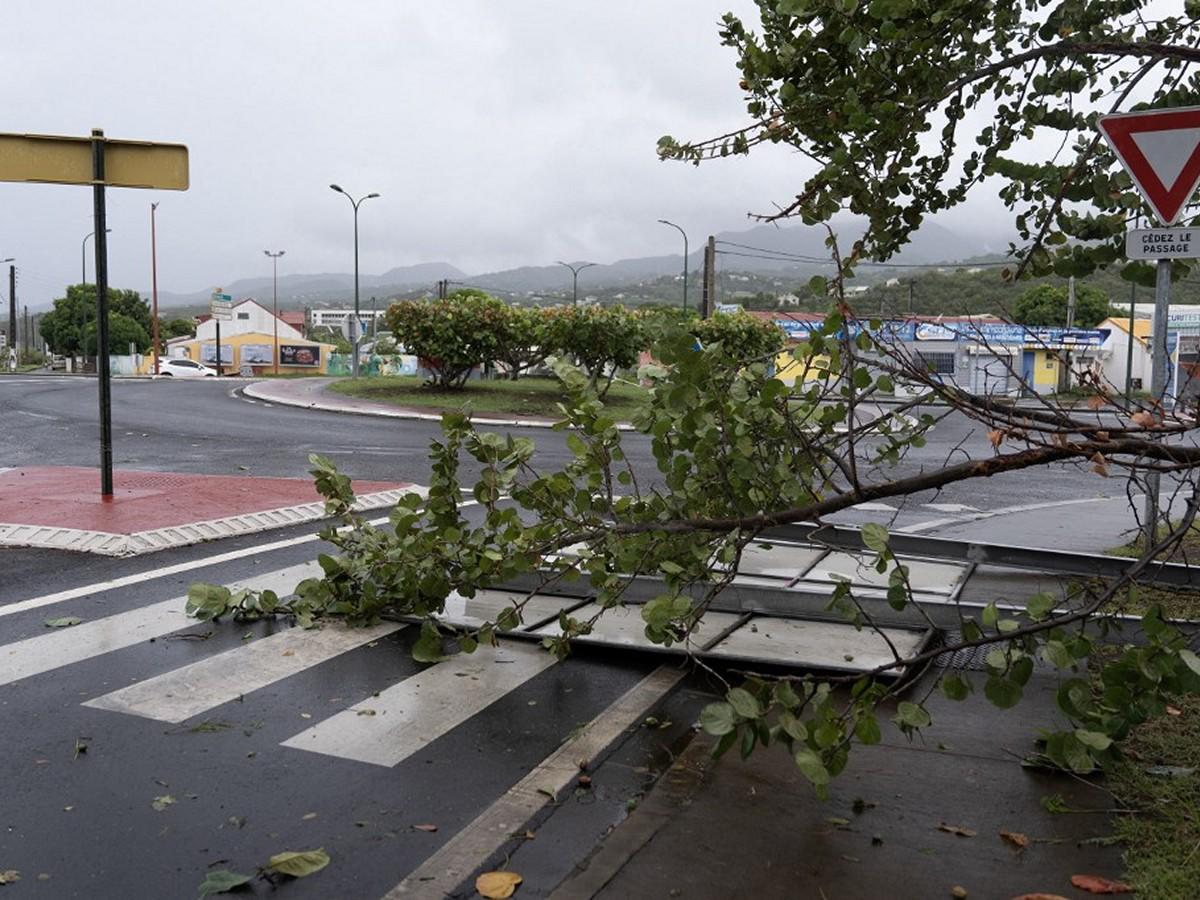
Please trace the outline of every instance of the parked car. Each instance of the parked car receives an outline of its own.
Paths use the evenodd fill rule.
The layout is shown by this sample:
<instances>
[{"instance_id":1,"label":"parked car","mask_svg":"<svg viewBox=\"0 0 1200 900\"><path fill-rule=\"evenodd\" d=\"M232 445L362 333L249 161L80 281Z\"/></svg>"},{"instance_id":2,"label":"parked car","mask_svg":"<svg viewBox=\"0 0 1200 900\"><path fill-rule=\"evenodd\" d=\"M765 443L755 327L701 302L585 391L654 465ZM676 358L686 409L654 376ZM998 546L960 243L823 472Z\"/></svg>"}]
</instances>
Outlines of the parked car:
<instances>
[{"instance_id":1,"label":"parked car","mask_svg":"<svg viewBox=\"0 0 1200 900\"><path fill-rule=\"evenodd\" d=\"M49 368L52 370L66 370L66 359L64 356L55 354L50 359Z\"/></svg>"},{"instance_id":2,"label":"parked car","mask_svg":"<svg viewBox=\"0 0 1200 900\"><path fill-rule=\"evenodd\" d=\"M215 369L183 358L160 359L159 371L160 375L172 377L216 377L218 373Z\"/></svg>"}]
</instances>

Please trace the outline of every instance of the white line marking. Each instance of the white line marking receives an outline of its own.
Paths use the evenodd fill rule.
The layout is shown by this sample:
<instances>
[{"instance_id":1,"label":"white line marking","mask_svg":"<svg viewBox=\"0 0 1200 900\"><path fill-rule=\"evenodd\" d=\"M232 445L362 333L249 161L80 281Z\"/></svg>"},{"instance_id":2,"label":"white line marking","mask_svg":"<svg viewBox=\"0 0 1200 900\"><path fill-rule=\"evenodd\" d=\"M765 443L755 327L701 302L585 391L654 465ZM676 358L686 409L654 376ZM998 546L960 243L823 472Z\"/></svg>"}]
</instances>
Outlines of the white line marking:
<instances>
[{"instance_id":1,"label":"white line marking","mask_svg":"<svg viewBox=\"0 0 1200 900\"><path fill-rule=\"evenodd\" d=\"M556 795L571 785L579 776L579 759L585 759L594 764L629 729L639 724L645 716L684 676L684 671L663 665L649 674L531 771L384 896L383 900L400 900L404 898L443 900L467 877L509 841L512 832L520 832L528 821L551 800L540 791L546 790Z\"/></svg>"},{"instance_id":2,"label":"white line marking","mask_svg":"<svg viewBox=\"0 0 1200 900\"><path fill-rule=\"evenodd\" d=\"M56 420L55 416L22 410L15 410L16 414L28 416L40 419L51 420Z\"/></svg>"},{"instance_id":3,"label":"white line marking","mask_svg":"<svg viewBox=\"0 0 1200 900\"><path fill-rule=\"evenodd\" d=\"M185 615L185 597L177 597L145 607L117 614L0 646L0 686L117 650L197 624L196 620ZM289 593L301 579L321 575L318 563L311 562L263 574L231 586L274 590L281 594Z\"/></svg>"},{"instance_id":4,"label":"white line marking","mask_svg":"<svg viewBox=\"0 0 1200 900\"><path fill-rule=\"evenodd\" d=\"M390 767L391 768L557 662L552 655L537 645L508 642L497 648L481 646L474 654L461 653L418 673L283 742L284 746Z\"/></svg>"},{"instance_id":5,"label":"white line marking","mask_svg":"<svg viewBox=\"0 0 1200 900\"><path fill-rule=\"evenodd\" d=\"M319 540L318 534L311 534L227 552L145 571L130 575L65 590L0 606L0 617L39 608L89 595L168 576L195 569ZM389 522L387 517L369 520L369 524L377 526Z\"/></svg>"},{"instance_id":6,"label":"white line marking","mask_svg":"<svg viewBox=\"0 0 1200 900\"><path fill-rule=\"evenodd\" d=\"M963 504L955 503L927 503L921 505L926 508L945 513L977 513L982 511L979 508Z\"/></svg>"},{"instance_id":7,"label":"white line marking","mask_svg":"<svg viewBox=\"0 0 1200 900\"><path fill-rule=\"evenodd\" d=\"M854 510L864 511L895 512L896 508L890 504L879 502L863 502L850 508Z\"/></svg>"},{"instance_id":8,"label":"white line marking","mask_svg":"<svg viewBox=\"0 0 1200 900\"><path fill-rule=\"evenodd\" d=\"M917 533L955 524L965 524L1003 515L1076 505L1117 500L1126 501L1124 497L1087 498L1012 506L951 518L936 519L896 529L900 533Z\"/></svg>"},{"instance_id":9,"label":"white line marking","mask_svg":"<svg viewBox=\"0 0 1200 900\"><path fill-rule=\"evenodd\" d=\"M130 714L165 722L178 723L312 667L334 657L404 628L402 624L389 622L367 628L349 627L339 623L311 630L295 627L87 701L84 706Z\"/></svg>"}]
</instances>

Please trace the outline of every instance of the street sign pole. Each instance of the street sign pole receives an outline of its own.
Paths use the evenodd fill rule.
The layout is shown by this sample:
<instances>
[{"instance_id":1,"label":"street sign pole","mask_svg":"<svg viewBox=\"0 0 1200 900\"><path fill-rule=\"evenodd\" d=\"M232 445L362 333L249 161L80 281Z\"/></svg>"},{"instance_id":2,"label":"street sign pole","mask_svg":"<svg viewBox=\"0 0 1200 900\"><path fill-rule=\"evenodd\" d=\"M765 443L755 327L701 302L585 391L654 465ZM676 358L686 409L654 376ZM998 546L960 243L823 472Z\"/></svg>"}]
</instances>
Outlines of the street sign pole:
<instances>
[{"instance_id":1,"label":"street sign pole","mask_svg":"<svg viewBox=\"0 0 1200 900\"><path fill-rule=\"evenodd\" d=\"M1152 342L1152 401L1165 407L1168 358L1168 338L1169 292L1172 264L1169 259L1158 259L1156 267L1155 309ZM1157 531L1156 527L1159 514L1160 482L1158 473L1152 472L1147 475L1144 519L1145 523L1145 550L1154 545Z\"/></svg>"},{"instance_id":2,"label":"street sign pole","mask_svg":"<svg viewBox=\"0 0 1200 900\"><path fill-rule=\"evenodd\" d=\"M103 130L92 129L93 192L95 237L94 241L97 315L97 369L99 388L99 399L101 458L101 492L103 498L111 499L113 495L113 458L111 412L111 378L109 362L106 225L105 170L105 151Z\"/></svg>"}]
</instances>

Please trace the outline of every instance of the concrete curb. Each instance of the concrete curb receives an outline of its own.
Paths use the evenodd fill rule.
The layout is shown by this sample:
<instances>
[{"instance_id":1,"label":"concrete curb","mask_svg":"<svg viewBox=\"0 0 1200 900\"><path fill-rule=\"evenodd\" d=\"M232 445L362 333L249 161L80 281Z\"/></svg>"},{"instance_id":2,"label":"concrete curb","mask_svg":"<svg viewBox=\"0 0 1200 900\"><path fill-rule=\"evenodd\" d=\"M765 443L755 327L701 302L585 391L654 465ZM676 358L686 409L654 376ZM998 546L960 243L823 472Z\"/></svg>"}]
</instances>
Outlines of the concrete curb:
<instances>
[{"instance_id":1,"label":"concrete curb","mask_svg":"<svg viewBox=\"0 0 1200 900\"><path fill-rule=\"evenodd\" d=\"M309 503L126 534L50 526L0 523L0 547L19 547L64 550L113 557L130 557L214 540L266 531L328 518L323 500ZM357 498L354 509L360 512L393 506L407 493L425 494L427 489L417 484L401 488L362 495Z\"/></svg>"},{"instance_id":2,"label":"concrete curb","mask_svg":"<svg viewBox=\"0 0 1200 900\"><path fill-rule=\"evenodd\" d=\"M441 422L442 412L429 412L407 407L384 408L380 407L365 408L349 406L334 400L311 400L287 395L285 391L276 393L270 390L274 385L270 382L259 381L248 385L242 389L242 394L253 399L279 405L330 412L386 418ZM552 429L557 420L549 419L503 418L476 415L471 417L471 422L478 426L535 428ZM617 428L621 431L634 431L633 425L618 421Z\"/></svg>"}]
</instances>

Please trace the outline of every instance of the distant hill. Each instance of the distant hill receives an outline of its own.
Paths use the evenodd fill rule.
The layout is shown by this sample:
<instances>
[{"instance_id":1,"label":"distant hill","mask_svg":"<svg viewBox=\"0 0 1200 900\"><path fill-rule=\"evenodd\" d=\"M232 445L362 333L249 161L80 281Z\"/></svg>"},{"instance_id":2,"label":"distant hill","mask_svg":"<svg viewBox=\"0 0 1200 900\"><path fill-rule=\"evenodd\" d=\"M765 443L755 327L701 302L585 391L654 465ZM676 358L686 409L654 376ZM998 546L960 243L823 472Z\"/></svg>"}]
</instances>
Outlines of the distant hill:
<instances>
[{"instance_id":1,"label":"distant hill","mask_svg":"<svg viewBox=\"0 0 1200 900\"><path fill-rule=\"evenodd\" d=\"M791 273L797 276L827 267L830 256L824 227L759 225L745 230L718 233L718 270L763 274ZM382 299L423 290L432 292L440 279L479 287L503 295L570 291L572 282L571 271L559 264L527 266L469 276L449 263L437 262L394 268L379 275L361 274L361 289ZM621 288L682 274L682 255L678 254L627 258L586 268L579 276L580 291ZM908 246L892 261L912 265L953 263L974 258L987 251L976 240L931 222L922 226ZM353 298L353 274L341 273L315 274L294 274L280 277L278 287L281 302L291 307L338 305ZM224 285L225 291L237 296L271 297L271 277L237 279ZM186 294L159 291L159 306L173 307L207 305L211 287ZM694 279L703 262L703 237L694 234L687 266ZM849 218L834 223L849 236L859 233ZM803 259L780 259L780 252Z\"/></svg>"}]
</instances>

